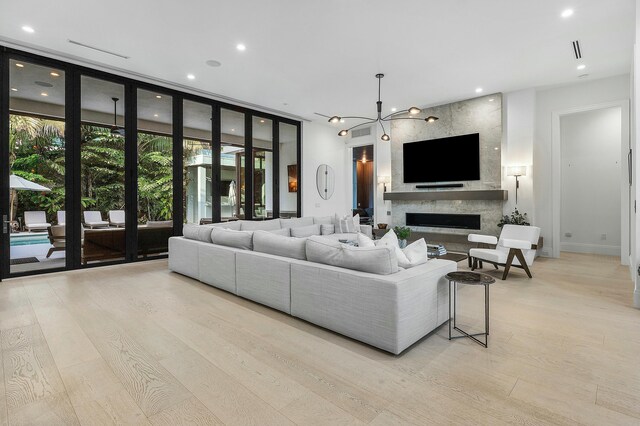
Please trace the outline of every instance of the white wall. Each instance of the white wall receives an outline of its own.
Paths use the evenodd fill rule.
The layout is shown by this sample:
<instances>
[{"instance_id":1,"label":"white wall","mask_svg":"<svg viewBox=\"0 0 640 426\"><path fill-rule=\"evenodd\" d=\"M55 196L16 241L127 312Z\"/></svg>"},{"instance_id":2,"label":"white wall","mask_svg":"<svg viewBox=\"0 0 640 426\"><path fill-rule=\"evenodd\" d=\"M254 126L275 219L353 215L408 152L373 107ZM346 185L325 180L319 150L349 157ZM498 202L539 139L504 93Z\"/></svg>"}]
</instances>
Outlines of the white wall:
<instances>
[{"instance_id":1,"label":"white wall","mask_svg":"<svg viewBox=\"0 0 640 426\"><path fill-rule=\"evenodd\" d=\"M560 224L561 250L567 251L618 256L620 252L621 238L621 222L620 211L617 207L621 205L620 179L621 170L620 157L622 130L621 108L616 107L566 115L560 118L561 133L561 219Z\"/></svg>"},{"instance_id":2,"label":"white wall","mask_svg":"<svg viewBox=\"0 0 640 426\"><path fill-rule=\"evenodd\" d=\"M344 215L351 211L348 195L349 186L351 181L350 170L345 168L346 149L344 139L340 138L334 128L328 125L309 122L303 122L302 162L302 216L318 216L334 214ZM328 200L323 200L318 193L316 186L316 171L320 164L326 164L332 167L335 173L335 190L333 196Z\"/></svg>"},{"instance_id":3,"label":"white wall","mask_svg":"<svg viewBox=\"0 0 640 426\"><path fill-rule=\"evenodd\" d=\"M515 177L507 176L507 167L512 166L526 166L526 176L519 177L520 187L518 191L518 200L517 207L520 213L527 213L530 223L535 224L534 195L533 184L534 180L533 159L533 145L535 137L535 115L536 93L535 89L527 89L503 94L503 132L502 157L502 188L509 191L509 198L504 204L503 211L505 215L510 214L516 207L515 191L516 187Z\"/></svg>"},{"instance_id":4,"label":"white wall","mask_svg":"<svg viewBox=\"0 0 640 426\"><path fill-rule=\"evenodd\" d=\"M552 252L553 220L553 201L552 160L552 118L554 113L565 110L621 100L628 99L630 91L629 74L614 77L577 83L576 84L536 91L535 128L535 140L533 146L533 174L535 178L533 182L535 224L542 228L541 234L544 238L544 247L542 253L549 256Z\"/></svg>"}]
</instances>

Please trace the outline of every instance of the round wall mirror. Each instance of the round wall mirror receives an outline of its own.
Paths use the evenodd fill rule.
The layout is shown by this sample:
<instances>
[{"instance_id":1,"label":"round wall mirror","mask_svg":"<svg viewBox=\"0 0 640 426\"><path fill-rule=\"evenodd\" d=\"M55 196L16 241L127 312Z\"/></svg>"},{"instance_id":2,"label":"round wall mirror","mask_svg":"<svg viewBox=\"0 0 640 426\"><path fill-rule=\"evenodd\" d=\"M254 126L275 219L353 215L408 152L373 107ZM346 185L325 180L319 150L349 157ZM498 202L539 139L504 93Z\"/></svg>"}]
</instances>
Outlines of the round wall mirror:
<instances>
[{"instance_id":1,"label":"round wall mirror","mask_svg":"<svg viewBox=\"0 0 640 426\"><path fill-rule=\"evenodd\" d=\"M317 189L321 197L325 200L330 199L334 192L335 182L335 175L334 171L330 166L325 164L321 164L317 170L316 177Z\"/></svg>"}]
</instances>

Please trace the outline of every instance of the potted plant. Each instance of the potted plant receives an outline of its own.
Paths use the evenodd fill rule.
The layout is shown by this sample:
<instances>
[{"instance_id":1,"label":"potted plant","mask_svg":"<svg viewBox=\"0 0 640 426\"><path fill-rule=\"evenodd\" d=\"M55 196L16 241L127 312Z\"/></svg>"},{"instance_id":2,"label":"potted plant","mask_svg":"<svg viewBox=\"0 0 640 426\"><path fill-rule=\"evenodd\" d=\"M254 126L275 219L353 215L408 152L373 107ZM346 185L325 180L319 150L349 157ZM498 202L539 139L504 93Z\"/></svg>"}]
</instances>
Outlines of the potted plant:
<instances>
[{"instance_id":1,"label":"potted plant","mask_svg":"<svg viewBox=\"0 0 640 426\"><path fill-rule=\"evenodd\" d=\"M521 214L516 207L514 211L509 215L504 215L501 219L497 226L501 228L506 224L509 224L525 226L530 226L530 223L528 221L527 213Z\"/></svg>"},{"instance_id":2,"label":"potted plant","mask_svg":"<svg viewBox=\"0 0 640 426\"><path fill-rule=\"evenodd\" d=\"M399 241L399 245L401 249L402 248L406 247L407 243L407 239L410 235L412 230L408 227L404 226L396 226L393 230L395 233Z\"/></svg>"}]
</instances>

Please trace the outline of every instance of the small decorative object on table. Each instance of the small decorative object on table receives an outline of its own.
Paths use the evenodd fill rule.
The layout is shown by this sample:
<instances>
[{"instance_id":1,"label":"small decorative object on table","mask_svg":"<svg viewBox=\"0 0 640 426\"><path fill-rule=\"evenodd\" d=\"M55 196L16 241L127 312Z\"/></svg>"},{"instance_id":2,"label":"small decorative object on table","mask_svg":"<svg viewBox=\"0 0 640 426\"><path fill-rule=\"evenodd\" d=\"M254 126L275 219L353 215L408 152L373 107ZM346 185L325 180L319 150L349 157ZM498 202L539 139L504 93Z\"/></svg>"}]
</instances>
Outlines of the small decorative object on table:
<instances>
[{"instance_id":1,"label":"small decorative object on table","mask_svg":"<svg viewBox=\"0 0 640 426\"><path fill-rule=\"evenodd\" d=\"M377 226L379 227L377 228L382 230L387 229L388 225L389 224L383 223L378 223Z\"/></svg>"},{"instance_id":2,"label":"small decorative object on table","mask_svg":"<svg viewBox=\"0 0 640 426\"><path fill-rule=\"evenodd\" d=\"M405 226L397 226L393 229L399 241L398 240L400 249L401 248L405 248L407 244L407 238L410 236L411 232L410 228Z\"/></svg>"},{"instance_id":3,"label":"small decorative object on table","mask_svg":"<svg viewBox=\"0 0 640 426\"><path fill-rule=\"evenodd\" d=\"M509 215L504 215L501 219L497 226L501 228L506 224L520 225L525 226L530 226L530 223L528 221L527 213L521 214L516 207L514 211Z\"/></svg>"}]
</instances>

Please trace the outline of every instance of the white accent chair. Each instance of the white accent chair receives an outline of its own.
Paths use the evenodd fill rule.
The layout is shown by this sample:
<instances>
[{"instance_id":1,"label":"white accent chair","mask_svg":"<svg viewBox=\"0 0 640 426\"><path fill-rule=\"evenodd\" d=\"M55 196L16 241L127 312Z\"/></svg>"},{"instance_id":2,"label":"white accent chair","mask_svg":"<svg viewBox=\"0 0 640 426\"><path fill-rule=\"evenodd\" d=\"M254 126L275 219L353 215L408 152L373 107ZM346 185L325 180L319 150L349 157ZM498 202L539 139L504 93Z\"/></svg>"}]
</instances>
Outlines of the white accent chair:
<instances>
[{"instance_id":1,"label":"white accent chair","mask_svg":"<svg viewBox=\"0 0 640 426\"><path fill-rule=\"evenodd\" d=\"M100 211L84 211L83 216L84 214L84 220L85 224L89 229L102 228L109 227L109 222L103 220Z\"/></svg>"},{"instance_id":2,"label":"white accent chair","mask_svg":"<svg viewBox=\"0 0 640 426\"><path fill-rule=\"evenodd\" d=\"M65 225L66 223L66 212L64 211L58 211L57 214L57 219L58 225Z\"/></svg>"},{"instance_id":3,"label":"white accent chair","mask_svg":"<svg viewBox=\"0 0 640 426\"><path fill-rule=\"evenodd\" d=\"M45 231L52 225L49 223L47 223L46 215L44 211L24 211L24 225L25 229L29 232L37 230Z\"/></svg>"},{"instance_id":4,"label":"white accent chair","mask_svg":"<svg viewBox=\"0 0 640 426\"><path fill-rule=\"evenodd\" d=\"M125 215L125 211L123 210L110 210L108 213L109 221L110 225L118 227L125 227L126 221Z\"/></svg>"},{"instance_id":5,"label":"white accent chair","mask_svg":"<svg viewBox=\"0 0 640 426\"><path fill-rule=\"evenodd\" d=\"M471 270L482 268L482 262L493 264L496 269L500 266L504 267L504 271L502 279L505 280L512 266L523 269L531 279L532 277L529 267L534 261L540 234L540 228L533 226L509 225L504 225L499 240L494 236L475 234L470 234L467 239L471 242L486 246L495 245L495 248L471 248L469 252L469 258L472 262Z\"/></svg>"}]
</instances>

